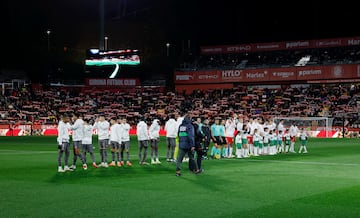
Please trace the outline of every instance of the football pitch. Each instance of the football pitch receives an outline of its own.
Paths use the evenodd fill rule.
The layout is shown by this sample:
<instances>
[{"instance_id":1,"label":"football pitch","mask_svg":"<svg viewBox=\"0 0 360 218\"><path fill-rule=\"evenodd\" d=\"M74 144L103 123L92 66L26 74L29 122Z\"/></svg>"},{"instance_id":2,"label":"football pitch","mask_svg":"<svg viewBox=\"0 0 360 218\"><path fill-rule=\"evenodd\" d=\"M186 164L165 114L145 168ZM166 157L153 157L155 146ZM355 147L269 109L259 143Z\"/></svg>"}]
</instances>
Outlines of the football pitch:
<instances>
[{"instance_id":1,"label":"football pitch","mask_svg":"<svg viewBox=\"0 0 360 218\"><path fill-rule=\"evenodd\" d=\"M89 161L87 172L83 170L79 161L75 172L57 173L57 146L55 137L0 137L0 217L166 217L276 217L360 217L360 139L308 139L308 154L285 154L237 159L207 160L203 162L205 173L198 175L188 172L187 163L183 163L182 177L175 177L175 164L166 162L164 158L166 153L165 138L161 138L160 153L162 164L157 165L139 166L137 158L137 142L135 137L132 138L131 151L132 167L114 167L93 169ZM96 159L99 163L99 150L94 139ZM299 148L298 141L295 149Z\"/></svg>"}]
</instances>

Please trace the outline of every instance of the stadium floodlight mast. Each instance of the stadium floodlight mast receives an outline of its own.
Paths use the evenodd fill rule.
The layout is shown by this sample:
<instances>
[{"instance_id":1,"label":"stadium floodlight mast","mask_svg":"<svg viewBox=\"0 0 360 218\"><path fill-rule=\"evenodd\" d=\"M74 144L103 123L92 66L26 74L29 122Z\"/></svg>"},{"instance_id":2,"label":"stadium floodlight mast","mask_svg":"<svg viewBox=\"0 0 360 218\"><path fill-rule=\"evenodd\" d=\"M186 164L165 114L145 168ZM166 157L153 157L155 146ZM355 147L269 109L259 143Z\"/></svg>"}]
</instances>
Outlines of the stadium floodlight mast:
<instances>
[{"instance_id":1,"label":"stadium floodlight mast","mask_svg":"<svg viewBox=\"0 0 360 218\"><path fill-rule=\"evenodd\" d=\"M106 52L108 49L108 39L109 39L106 35L104 38L104 48Z\"/></svg>"},{"instance_id":2,"label":"stadium floodlight mast","mask_svg":"<svg viewBox=\"0 0 360 218\"><path fill-rule=\"evenodd\" d=\"M167 50L167 56L169 56L169 53L170 43L168 43L170 42L166 43L166 50L167 48L166 52Z\"/></svg>"},{"instance_id":3,"label":"stadium floodlight mast","mask_svg":"<svg viewBox=\"0 0 360 218\"><path fill-rule=\"evenodd\" d=\"M46 31L47 35L47 46L49 52L50 50L50 37L51 31L49 29Z\"/></svg>"}]
</instances>

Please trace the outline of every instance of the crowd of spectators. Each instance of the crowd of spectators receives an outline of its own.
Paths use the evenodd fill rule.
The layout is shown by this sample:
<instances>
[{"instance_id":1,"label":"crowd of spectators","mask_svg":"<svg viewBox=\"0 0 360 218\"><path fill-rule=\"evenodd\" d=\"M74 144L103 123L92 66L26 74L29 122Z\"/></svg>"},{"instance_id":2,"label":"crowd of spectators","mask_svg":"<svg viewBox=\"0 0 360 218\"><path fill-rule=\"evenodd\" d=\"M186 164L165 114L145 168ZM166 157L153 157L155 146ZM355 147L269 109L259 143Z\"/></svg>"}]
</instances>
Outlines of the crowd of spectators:
<instances>
[{"instance_id":1,"label":"crowd of spectators","mask_svg":"<svg viewBox=\"0 0 360 218\"><path fill-rule=\"evenodd\" d=\"M236 53L223 54L205 55L201 55L188 60L180 64L180 69L193 70L219 69L234 68L240 69L251 68L281 67L287 67L296 66L302 58L307 57L309 58L305 64L306 66L317 65L344 64L359 63L360 57L360 46L351 46L349 47L339 47L316 49L305 49L293 51L291 50L286 50L262 52Z\"/></svg>"},{"instance_id":2,"label":"crowd of spectators","mask_svg":"<svg viewBox=\"0 0 360 218\"><path fill-rule=\"evenodd\" d=\"M108 117L115 116L126 116L131 124L136 124L140 116L144 116L149 122L158 117L164 124L170 114L176 113L180 110L186 111L198 116L211 118L220 117L226 118L233 113L242 114L248 117L261 117L265 119L278 116L295 116L306 117L325 116L335 118L334 125L341 125L343 116L348 127L360 128L359 116L360 106L360 84L340 84L329 86L313 85L306 87L286 87L277 89L259 88L252 88L241 86L231 89L200 91L195 91L191 94L168 92L153 88L139 88L123 91L87 89L83 90L71 90L59 87L52 87L41 90L33 90L29 87L20 88L1 96L0 103L1 124L18 123L45 124L56 124L60 115L64 113L81 112L86 118L95 119L100 113L105 113Z\"/></svg>"}]
</instances>

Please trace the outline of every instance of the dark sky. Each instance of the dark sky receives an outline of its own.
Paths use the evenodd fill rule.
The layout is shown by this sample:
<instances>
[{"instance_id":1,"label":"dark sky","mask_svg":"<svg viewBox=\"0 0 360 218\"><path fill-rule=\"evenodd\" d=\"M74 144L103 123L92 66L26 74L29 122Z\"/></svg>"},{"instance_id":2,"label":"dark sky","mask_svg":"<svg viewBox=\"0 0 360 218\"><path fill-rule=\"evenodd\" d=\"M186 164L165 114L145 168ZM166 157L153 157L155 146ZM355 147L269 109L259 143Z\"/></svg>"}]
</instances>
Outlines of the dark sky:
<instances>
[{"instance_id":1,"label":"dark sky","mask_svg":"<svg viewBox=\"0 0 360 218\"><path fill-rule=\"evenodd\" d=\"M171 40L191 38L201 45L212 44L221 44L286 40L350 36L359 35L358 21L360 20L355 6L342 1L321 3L317 1L290 1L286 4L273 1L231 1L177 0L105 0L106 16L106 25L108 34L120 34L126 30L120 25L115 28L109 26L116 26L116 17L121 17L123 10L122 3L127 2L127 23L145 24L149 22L156 23L163 34ZM54 32L54 36L65 44L92 46L99 32L98 17L99 0L57 0L53 1L45 0L28 1L6 0L4 9L5 25L3 31L8 33L9 41L23 41L27 43L37 43L46 37L45 31L48 27ZM137 18L134 18L134 11L138 11Z\"/></svg>"},{"instance_id":2,"label":"dark sky","mask_svg":"<svg viewBox=\"0 0 360 218\"><path fill-rule=\"evenodd\" d=\"M105 0L105 32L109 39L109 47L115 48L128 47L136 47L156 54L156 50L164 49L165 42L170 42L179 48L183 41L191 40L191 45L196 48L202 45L237 44L252 42L262 42L339 37L360 36L358 9L353 3L344 1L329 2L309 1L293 1L283 2L250 0L252 1L232 1L178 0ZM32 51L42 52L47 45L46 29L51 29L51 46L58 48L67 47L80 50L99 46L99 0L42 0L30 1L6 0L1 3L3 49L17 56Z\"/></svg>"}]
</instances>

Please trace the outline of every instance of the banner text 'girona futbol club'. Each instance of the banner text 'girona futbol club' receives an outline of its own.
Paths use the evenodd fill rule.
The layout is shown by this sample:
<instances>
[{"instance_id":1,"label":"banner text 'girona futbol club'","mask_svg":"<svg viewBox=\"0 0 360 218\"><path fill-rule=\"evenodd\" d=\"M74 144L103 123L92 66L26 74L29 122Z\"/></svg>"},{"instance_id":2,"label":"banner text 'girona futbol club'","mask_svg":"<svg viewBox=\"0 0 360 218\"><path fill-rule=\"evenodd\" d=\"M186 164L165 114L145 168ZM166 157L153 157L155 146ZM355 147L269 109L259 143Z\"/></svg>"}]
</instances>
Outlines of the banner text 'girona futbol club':
<instances>
[{"instance_id":1,"label":"banner text 'girona futbol club'","mask_svg":"<svg viewBox=\"0 0 360 218\"><path fill-rule=\"evenodd\" d=\"M88 86L98 86L103 87L101 86L114 87L130 87L137 86L140 84L139 79L135 78L121 78L117 79L101 78L88 78L85 80L85 84Z\"/></svg>"}]
</instances>

